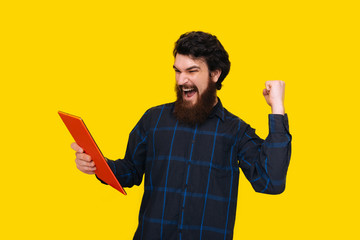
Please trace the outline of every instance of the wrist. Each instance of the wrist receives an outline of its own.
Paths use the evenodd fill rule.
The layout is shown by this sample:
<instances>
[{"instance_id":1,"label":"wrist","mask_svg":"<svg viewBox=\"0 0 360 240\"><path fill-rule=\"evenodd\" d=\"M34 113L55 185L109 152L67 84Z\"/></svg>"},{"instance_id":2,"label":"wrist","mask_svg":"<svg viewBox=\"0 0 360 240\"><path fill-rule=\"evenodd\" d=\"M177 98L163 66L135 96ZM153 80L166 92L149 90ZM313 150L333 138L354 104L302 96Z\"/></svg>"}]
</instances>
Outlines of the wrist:
<instances>
[{"instance_id":1,"label":"wrist","mask_svg":"<svg viewBox=\"0 0 360 240\"><path fill-rule=\"evenodd\" d=\"M275 104L271 106L272 112L272 114L279 114L284 115L285 113L284 105L282 104Z\"/></svg>"}]
</instances>

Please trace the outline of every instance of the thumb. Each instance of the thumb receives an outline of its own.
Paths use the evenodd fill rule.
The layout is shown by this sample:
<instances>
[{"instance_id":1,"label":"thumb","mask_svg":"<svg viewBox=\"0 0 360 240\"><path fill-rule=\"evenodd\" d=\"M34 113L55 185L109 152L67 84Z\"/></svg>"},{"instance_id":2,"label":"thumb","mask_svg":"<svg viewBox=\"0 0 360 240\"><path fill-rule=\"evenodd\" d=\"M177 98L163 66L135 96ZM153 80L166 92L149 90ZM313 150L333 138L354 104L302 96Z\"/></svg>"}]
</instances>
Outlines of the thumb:
<instances>
[{"instance_id":1,"label":"thumb","mask_svg":"<svg viewBox=\"0 0 360 240\"><path fill-rule=\"evenodd\" d=\"M266 89L269 91L271 90L272 82L273 81L266 81L265 84Z\"/></svg>"},{"instance_id":2,"label":"thumb","mask_svg":"<svg viewBox=\"0 0 360 240\"><path fill-rule=\"evenodd\" d=\"M82 153L85 151L75 142L74 141L71 145L71 148L77 152Z\"/></svg>"}]
</instances>

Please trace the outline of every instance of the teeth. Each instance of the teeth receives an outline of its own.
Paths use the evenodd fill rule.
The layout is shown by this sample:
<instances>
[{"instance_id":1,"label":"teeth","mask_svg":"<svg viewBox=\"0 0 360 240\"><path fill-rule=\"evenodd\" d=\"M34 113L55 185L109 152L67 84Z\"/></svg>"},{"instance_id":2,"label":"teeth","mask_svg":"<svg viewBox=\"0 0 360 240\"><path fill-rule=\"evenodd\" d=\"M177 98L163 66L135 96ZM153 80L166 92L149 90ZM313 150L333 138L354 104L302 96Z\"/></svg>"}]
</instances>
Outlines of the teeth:
<instances>
[{"instance_id":1,"label":"teeth","mask_svg":"<svg viewBox=\"0 0 360 240\"><path fill-rule=\"evenodd\" d=\"M188 92L194 90L194 88L190 88L192 89L183 89L184 92Z\"/></svg>"}]
</instances>

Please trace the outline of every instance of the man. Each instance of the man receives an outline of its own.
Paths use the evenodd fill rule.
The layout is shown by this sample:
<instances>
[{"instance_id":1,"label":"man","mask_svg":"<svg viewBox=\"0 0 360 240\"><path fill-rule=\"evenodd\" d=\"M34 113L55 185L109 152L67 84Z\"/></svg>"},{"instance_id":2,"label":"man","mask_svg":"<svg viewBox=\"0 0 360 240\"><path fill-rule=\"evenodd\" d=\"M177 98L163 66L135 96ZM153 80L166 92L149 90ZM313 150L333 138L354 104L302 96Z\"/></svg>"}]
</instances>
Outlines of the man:
<instances>
[{"instance_id":1,"label":"man","mask_svg":"<svg viewBox=\"0 0 360 240\"><path fill-rule=\"evenodd\" d=\"M285 189L285 180L291 152L291 136L288 129L287 116L284 112L284 81L268 81L263 92L266 102L272 107L272 112L269 116L269 134L265 141L259 138L248 124L226 110L217 96L217 90L221 90L222 82L230 70L228 54L215 36L202 32L191 32L182 35L176 43L174 50L177 100L173 103L166 104L149 109L140 120L130 134L125 158L114 161L108 160L109 165L122 186L129 187L140 184L144 175L145 180L144 193L139 215L139 223L134 239L162 239L166 240L179 239L202 239L206 240L219 239L232 239L236 210L239 170L239 166L256 191L271 194L279 194ZM96 167L90 157L74 142L71 147L76 151L76 163L79 170L85 173L94 174Z\"/></svg>"}]
</instances>

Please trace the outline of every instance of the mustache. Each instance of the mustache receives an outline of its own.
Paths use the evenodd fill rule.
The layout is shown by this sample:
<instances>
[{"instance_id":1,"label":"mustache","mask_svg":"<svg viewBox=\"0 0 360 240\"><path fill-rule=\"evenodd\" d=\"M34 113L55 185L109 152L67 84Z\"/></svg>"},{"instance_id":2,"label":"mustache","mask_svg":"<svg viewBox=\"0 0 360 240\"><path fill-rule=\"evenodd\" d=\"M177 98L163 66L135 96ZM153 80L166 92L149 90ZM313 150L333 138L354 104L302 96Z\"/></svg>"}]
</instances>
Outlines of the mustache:
<instances>
[{"instance_id":1,"label":"mustache","mask_svg":"<svg viewBox=\"0 0 360 240\"><path fill-rule=\"evenodd\" d=\"M177 85L176 83L176 89L180 91L183 91L183 89L193 89L193 90L198 92L198 88L194 85L190 84Z\"/></svg>"}]
</instances>

